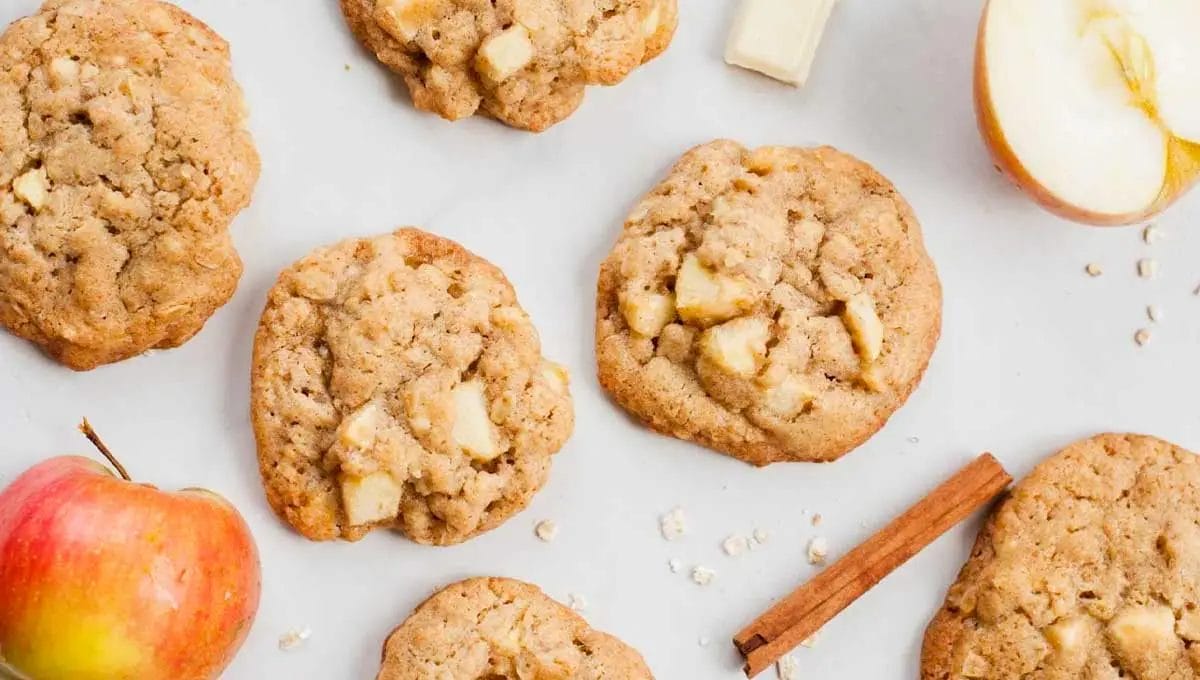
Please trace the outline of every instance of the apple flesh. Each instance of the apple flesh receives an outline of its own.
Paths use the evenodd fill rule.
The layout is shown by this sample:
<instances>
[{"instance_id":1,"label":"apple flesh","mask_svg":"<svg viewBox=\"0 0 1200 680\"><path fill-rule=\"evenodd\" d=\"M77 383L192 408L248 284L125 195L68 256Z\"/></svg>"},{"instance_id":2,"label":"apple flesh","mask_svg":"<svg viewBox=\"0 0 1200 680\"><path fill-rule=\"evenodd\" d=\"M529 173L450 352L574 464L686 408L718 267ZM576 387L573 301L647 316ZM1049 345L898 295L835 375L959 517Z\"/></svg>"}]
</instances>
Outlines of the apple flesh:
<instances>
[{"instance_id":1,"label":"apple flesh","mask_svg":"<svg viewBox=\"0 0 1200 680\"><path fill-rule=\"evenodd\" d=\"M988 0L978 34L975 73L975 100L980 130L997 166L1044 207L1066 218L1095 225L1131 224L1154 216L1184 194L1200 176L1200 41L1195 37L1200 24L1200 3L1195 0Z\"/></svg>"},{"instance_id":2,"label":"apple flesh","mask_svg":"<svg viewBox=\"0 0 1200 680\"><path fill-rule=\"evenodd\" d=\"M45 461L27 471L0 494L0 678L7 672L33 680L201 680L215 677L229 664L248 632L257 611L260 591L260 569L256 547L246 524L236 510L220 496L204 491L165 492L118 478L102 465L83 457L61 457Z\"/></svg>"}]
</instances>

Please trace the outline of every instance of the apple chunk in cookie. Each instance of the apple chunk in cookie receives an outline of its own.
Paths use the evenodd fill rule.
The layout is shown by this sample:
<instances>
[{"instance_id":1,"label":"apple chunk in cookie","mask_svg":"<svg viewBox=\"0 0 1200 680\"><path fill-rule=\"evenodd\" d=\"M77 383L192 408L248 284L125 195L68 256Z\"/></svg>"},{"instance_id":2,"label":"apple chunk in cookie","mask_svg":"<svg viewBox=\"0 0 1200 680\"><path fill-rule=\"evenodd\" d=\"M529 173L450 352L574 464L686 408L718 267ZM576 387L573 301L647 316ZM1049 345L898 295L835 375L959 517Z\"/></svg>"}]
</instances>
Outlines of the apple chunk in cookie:
<instances>
[{"instance_id":1,"label":"apple chunk in cookie","mask_svg":"<svg viewBox=\"0 0 1200 680\"><path fill-rule=\"evenodd\" d=\"M541 356L538 336L501 271L452 242L415 229L404 229L381 237L347 241L318 250L283 272L270 294L255 341L251 406L262 473L269 502L278 514L308 538L357 540L376 527L396 528L420 543L454 544L495 527L522 508L545 482L552 456L566 442L574 423L566 370Z\"/></svg>"},{"instance_id":2,"label":"apple chunk in cookie","mask_svg":"<svg viewBox=\"0 0 1200 680\"><path fill-rule=\"evenodd\" d=\"M1194 37L1200 24L1200 5L1193 0L990 0L984 12L978 40L975 77L976 103L982 133L999 166L1045 207L1067 218L1098 225L1129 224L1156 214L1188 190L1200 175L1200 42Z\"/></svg>"},{"instance_id":3,"label":"apple chunk in cookie","mask_svg":"<svg viewBox=\"0 0 1200 680\"><path fill-rule=\"evenodd\" d=\"M700 443L756 465L784 461L836 459L872 435L904 401L920 379L940 332L941 289L912 211L887 180L864 163L832 149L768 147L750 151L731 141L718 141L692 149L634 211L600 273L596 340L601 382L617 401L656 430Z\"/></svg>"}]
</instances>

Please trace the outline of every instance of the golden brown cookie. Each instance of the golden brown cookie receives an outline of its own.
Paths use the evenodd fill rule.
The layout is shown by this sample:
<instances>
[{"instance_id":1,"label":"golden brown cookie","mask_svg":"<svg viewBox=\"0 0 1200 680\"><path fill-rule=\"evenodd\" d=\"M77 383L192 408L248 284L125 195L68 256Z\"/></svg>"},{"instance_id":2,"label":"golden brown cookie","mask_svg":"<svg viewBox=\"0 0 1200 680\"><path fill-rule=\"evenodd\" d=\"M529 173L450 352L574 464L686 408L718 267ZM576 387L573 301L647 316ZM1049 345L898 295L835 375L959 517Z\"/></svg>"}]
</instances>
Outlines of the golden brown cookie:
<instances>
[{"instance_id":1,"label":"golden brown cookie","mask_svg":"<svg viewBox=\"0 0 1200 680\"><path fill-rule=\"evenodd\" d=\"M210 315L232 296L243 268L227 229L232 220L249 202L259 171L259 160L246 125L246 108L231 71L228 45L205 25L173 5L153 0L50 0L33 16L15 22L0 38L0 323L73 369L84 370L140 354L148 349L177 347L198 332Z\"/></svg>"},{"instance_id":2,"label":"golden brown cookie","mask_svg":"<svg viewBox=\"0 0 1200 680\"><path fill-rule=\"evenodd\" d=\"M453 242L412 228L373 238L350 240L315 251L282 273L270 293L255 340L252 382L252 415L266 495L277 514L311 540L360 539L376 527L396 528L421 544L454 544L493 528L523 508L547 478L552 458L572 432L573 414L565 369L541 357L539 337L506 278L497 268Z\"/></svg>"},{"instance_id":3,"label":"golden brown cookie","mask_svg":"<svg viewBox=\"0 0 1200 680\"><path fill-rule=\"evenodd\" d=\"M877 431L917 386L940 333L941 287L912 210L886 179L865 163L833 149L773 147L749 150L732 141L717 141L690 150L632 213L599 276L596 339L600 382L621 405L659 432L700 443L758 466L781 461L830 461L859 445Z\"/></svg>"},{"instance_id":4,"label":"golden brown cookie","mask_svg":"<svg viewBox=\"0 0 1200 680\"><path fill-rule=\"evenodd\" d=\"M581 103L586 85L614 85L667 48L677 26L677 0L371 0L341 0L343 12L356 37L383 63L404 78L416 107L454 121L481 112L516 128L541 131L568 117Z\"/></svg>"},{"instance_id":5,"label":"golden brown cookie","mask_svg":"<svg viewBox=\"0 0 1200 680\"><path fill-rule=\"evenodd\" d=\"M1200 476L1196 456L1161 439L1140 435L1105 434L1077 442L1037 466L997 508L976 541L972 554L926 633L922 662L923 680L989 679L1180 680L1196 678L1200 672Z\"/></svg>"},{"instance_id":6,"label":"golden brown cookie","mask_svg":"<svg viewBox=\"0 0 1200 680\"><path fill-rule=\"evenodd\" d=\"M535 586L505 578L474 578L450 585L427 600L389 637L384 646L382 666L376 680L434 680L467 679L508 680L531 679L614 680L649 680L653 677L639 653L616 638L594 630L576 613L546 596Z\"/></svg>"}]
</instances>

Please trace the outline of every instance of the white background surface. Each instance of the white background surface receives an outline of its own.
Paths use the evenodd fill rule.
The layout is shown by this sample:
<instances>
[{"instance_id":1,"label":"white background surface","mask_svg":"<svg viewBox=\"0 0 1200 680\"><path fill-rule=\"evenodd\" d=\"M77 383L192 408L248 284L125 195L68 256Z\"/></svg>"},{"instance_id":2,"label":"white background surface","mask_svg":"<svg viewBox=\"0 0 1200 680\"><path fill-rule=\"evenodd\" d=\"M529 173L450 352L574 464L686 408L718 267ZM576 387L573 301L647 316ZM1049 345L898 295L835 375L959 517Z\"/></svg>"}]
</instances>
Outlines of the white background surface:
<instances>
[{"instance_id":1,"label":"white background surface","mask_svg":"<svg viewBox=\"0 0 1200 680\"><path fill-rule=\"evenodd\" d=\"M86 414L137 478L169 488L204 485L231 497L252 525L262 552L264 588L260 617L226 679L373 678L382 639L434 588L464 576L495 573L533 581L560 600L575 592L588 599L587 618L641 650L660 680L739 678L729 637L772 601L815 573L802 557L809 537L825 535L835 557L869 535L983 449L993 451L1018 475L1068 441L1102 430L1142 430L1200 449L1196 393L1200 300L1191 293L1200 280L1200 196L1191 196L1159 221L1166 239L1147 248L1136 229L1095 230L1070 225L1040 212L993 171L974 128L970 71L979 0L852 0L837 7L808 87L797 90L722 64L721 51L734 4L727 0L682 0L679 35L667 53L616 88L590 90L584 106L568 121L537 137L481 119L450 124L412 109L401 86L354 43L333 0L191 0L181 3L229 39L264 164L254 203L233 226L247 270L235 298L187 346L83 374L72 374L7 335L0 338L0 485L47 455L90 451L73 427ZM595 379L591 336L595 273L630 207L687 147L724 135L749 144L831 143L864 158L888 175L915 206L945 287L944 334L922 387L877 437L837 464L777 466L761 470L642 430L605 399ZM455 239L504 268L541 331L545 353L573 369L577 432L556 461L550 483L527 511L487 535L453 549L420 547L395 534L377 533L357 545L307 543L273 517L261 494L247 412L251 339L266 292L279 270L314 247L350 236L372 234L413 223ZM795 653L804 678L914 678L923 628L967 554L978 517L922 553L829 625L816 647ZM734 560L719 551L722 538L757 527L773 533L768 546ZM677 544L661 540L656 519L677 504L687 512L690 533ZM670 557L716 569L716 582L704 589L666 568ZM1145 349L1131 340L1152 301L1166 312ZM308 626L313 636L301 649L285 653L276 647L281 633ZM0 22L34 11L36 0L1 0ZM562 528L552 545L535 540L532 525L548 517ZM1154 281L1138 280L1134 264L1143 255L1157 258L1161 273ZM1082 273L1093 260L1106 270L1097 280ZM826 518L818 530L809 525L812 511Z\"/></svg>"}]
</instances>

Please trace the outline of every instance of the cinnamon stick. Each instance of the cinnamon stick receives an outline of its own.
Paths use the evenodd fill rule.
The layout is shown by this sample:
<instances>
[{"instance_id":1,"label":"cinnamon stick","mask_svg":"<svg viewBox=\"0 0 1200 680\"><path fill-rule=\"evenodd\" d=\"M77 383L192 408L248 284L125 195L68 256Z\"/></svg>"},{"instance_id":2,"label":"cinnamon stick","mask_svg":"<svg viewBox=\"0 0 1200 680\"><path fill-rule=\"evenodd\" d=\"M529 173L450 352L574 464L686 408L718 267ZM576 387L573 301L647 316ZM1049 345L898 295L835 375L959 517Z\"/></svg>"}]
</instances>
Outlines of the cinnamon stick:
<instances>
[{"instance_id":1,"label":"cinnamon stick","mask_svg":"<svg viewBox=\"0 0 1200 680\"><path fill-rule=\"evenodd\" d=\"M734 644L746 659L745 674L751 678L769 667L785 654L815 633L830 620L884 578L944 533L1002 492L1013 480L991 454L985 453L861 545L782 600L734 637Z\"/></svg>"}]
</instances>

